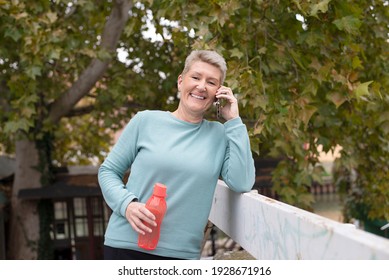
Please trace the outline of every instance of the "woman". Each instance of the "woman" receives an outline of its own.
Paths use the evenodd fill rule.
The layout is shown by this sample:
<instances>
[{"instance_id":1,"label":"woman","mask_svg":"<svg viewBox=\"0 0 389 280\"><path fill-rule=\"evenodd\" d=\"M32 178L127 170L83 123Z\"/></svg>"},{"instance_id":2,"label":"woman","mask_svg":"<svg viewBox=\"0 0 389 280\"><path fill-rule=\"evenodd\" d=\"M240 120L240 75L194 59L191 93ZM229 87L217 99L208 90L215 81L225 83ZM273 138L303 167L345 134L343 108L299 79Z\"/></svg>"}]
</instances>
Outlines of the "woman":
<instances>
[{"instance_id":1,"label":"woman","mask_svg":"<svg viewBox=\"0 0 389 280\"><path fill-rule=\"evenodd\" d=\"M145 111L137 113L128 124L99 170L99 182L106 202L113 211L105 236L105 259L199 259L201 254L200 250L204 229L207 222L217 181L220 176L231 189L237 192L248 192L254 184L255 172L247 130L239 116L238 103L230 88L223 86L227 68L225 61L217 52L201 50L192 52L186 59L184 69L177 82L180 99L179 107L174 112L154 111ZM154 184L159 182L167 186L167 212L162 224L160 238L157 248L152 251L145 251L137 246L138 235L152 231L155 224L153 214L145 208L145 203L152 193ZM214 102L223 98L225 105L220 111L226 123L205 120L204 115ZM130 176L125 186L122 180L123 174L131 167ZM147 222L152 227L147 227L143 222Z\"/></svg>"}]
</instances>

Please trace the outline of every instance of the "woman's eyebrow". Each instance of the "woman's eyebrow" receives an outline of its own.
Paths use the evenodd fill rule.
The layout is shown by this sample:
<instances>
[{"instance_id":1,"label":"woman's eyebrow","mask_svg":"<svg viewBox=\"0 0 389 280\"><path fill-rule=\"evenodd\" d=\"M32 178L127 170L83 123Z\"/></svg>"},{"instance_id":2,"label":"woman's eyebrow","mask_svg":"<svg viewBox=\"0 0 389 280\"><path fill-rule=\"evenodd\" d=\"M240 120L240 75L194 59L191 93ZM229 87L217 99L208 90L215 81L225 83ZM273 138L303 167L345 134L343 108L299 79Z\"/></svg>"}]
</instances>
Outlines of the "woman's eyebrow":
<instances>
[{"instance_id":1,"label":"woman's eyebrow","mask_svg":"<svg viewBox=\"0 0 389 280\"><path fill-rule=\"evenodd\" d=\"M214 77L208 77L207 80L212 80L218 82L219 82L219 79ZM203 74L197 71L193 71L192 75L196 75L203 76Z\"/></svg>"}]
</instances>

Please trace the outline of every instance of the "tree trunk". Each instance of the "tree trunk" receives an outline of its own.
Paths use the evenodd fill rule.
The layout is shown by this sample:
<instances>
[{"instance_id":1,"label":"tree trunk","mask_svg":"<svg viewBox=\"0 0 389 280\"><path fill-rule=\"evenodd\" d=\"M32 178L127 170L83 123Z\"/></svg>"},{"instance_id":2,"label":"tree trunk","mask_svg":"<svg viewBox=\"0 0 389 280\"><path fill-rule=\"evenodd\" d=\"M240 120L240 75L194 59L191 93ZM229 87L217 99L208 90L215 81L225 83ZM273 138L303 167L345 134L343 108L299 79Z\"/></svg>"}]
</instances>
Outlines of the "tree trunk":
<instances>
[{"instance_id":1,"label":"tree trunk","mask_svg":"<svg viewBox=\"0 0 389 280\"><path fill-rule=\"evenodd\" d=\"M16 157L15 176L12 193L12 208L10 230L10 239L8 251L9 253L8 259L37 259L37 246L39 238L39 218L37 208L37 201L30 201L18 199L19 190L26 188L36 188L41 187L40 179L41 175L37 168L39 164L39 156L34 142L27 140L20 140L16 142Z\"/></svg>"}]
</instances>

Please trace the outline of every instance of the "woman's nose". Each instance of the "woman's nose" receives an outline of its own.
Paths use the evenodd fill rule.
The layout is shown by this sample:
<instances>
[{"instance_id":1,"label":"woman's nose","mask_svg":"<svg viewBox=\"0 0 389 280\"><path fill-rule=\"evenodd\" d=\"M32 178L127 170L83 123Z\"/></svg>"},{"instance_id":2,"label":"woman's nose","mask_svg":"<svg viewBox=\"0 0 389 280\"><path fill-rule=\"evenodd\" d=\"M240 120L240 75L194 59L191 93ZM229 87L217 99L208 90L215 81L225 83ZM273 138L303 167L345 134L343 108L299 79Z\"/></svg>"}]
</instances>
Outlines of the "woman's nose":
<instances>
[{"instance_id":1,"label":"woman's nose","mask_svg":"<svg viewBox=\"0 0 389 280\"><path fill-rule=\"evenodd\" d=\"M205 81L199 81L198 86L197 84L197 89L201 91L206 91L206 85Z\"/></svg>"}]
</instances>

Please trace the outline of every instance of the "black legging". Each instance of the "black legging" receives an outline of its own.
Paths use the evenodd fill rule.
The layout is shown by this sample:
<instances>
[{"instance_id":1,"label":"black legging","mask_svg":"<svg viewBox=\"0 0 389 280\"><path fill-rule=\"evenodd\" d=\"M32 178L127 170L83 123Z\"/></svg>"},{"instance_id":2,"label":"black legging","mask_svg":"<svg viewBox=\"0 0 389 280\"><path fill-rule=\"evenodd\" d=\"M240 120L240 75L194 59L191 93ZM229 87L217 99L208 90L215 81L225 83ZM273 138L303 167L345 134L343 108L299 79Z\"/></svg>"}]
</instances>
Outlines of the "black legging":
<instances>
[{"instance_id":1,"label":"black legging","mask_svg":"<svg viewBox=\"0 0 389 280\"><path fill-rule=\"evenodd\" d=\"M104 260L180 260L182 259L161 256L145 253L133 250L127 249L115 248L104 245Z\"/></svg>"}]
</instances>

